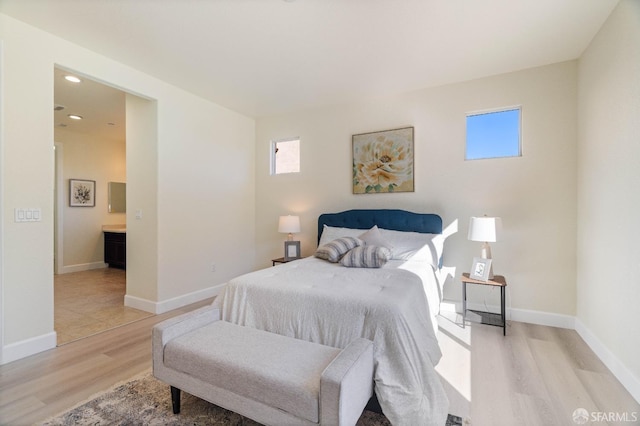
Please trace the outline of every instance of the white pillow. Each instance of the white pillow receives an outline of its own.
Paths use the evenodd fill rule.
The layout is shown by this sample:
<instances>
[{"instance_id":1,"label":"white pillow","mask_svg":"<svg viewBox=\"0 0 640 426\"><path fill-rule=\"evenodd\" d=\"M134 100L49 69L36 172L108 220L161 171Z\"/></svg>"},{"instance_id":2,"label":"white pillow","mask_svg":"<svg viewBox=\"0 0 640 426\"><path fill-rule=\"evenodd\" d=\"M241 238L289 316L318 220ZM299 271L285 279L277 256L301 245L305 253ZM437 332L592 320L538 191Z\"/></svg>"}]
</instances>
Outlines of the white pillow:
<instances>
[{"instance_id":1,"label":"white pillow","mask_svg":"<svg viewBox=\"0 0 640 426\"><path fill-rule=\"evenodd\" d=\"M365 231L362 229L358 229L335 227L323 225L323 231L318 245L319 247L328 243L338 238L345 237L358 237Z\"/></svg>"},{"instance_id":2,"label":"white pillow","mask_svg":"<svg viewBox=\"0 0 640 426\"><path fill-rule=\"evenodd\" d=\"M361 246L352 249L344 255L340 261L342 265L347 267L370 268L379 268L385 265L391 256L391 252L388 248L384 247L369 245Z\"/></svg>"},{"instance_id":3,"label":"white pillow","mask_svg":"<svg viewBox=\"0 0 640 426\"><path fill-rule=\"evenodd\" d=\"M399 260L415 260L426 261L433 265L435 268L439 268L439 261L442 255L444 239L442 234L429 234L413 232L408 232L380 229L380 235L394 247L391 249L392 255L392 259Z\"/></svg>"},{"instance_id":4,"label":"white pillow","mask_svg":"<svg viewBox=\"0 0 640 426\"><path fill-rule=\"evenodd\" d=\"M442 234L429 234L414 232L397 231L378 228L381 237L385 242L385 246L391 248L391 259L396 260L406 260L410 259L417 260L426 261L433 265L435 268L439 268L439 260L442 256L444 239ZM319 245L319 247L333 240L343 237L354 237L359 238L368 232L362 229L334 227L324 225Z\"/></svg>"},{"instance_id":5,"label":"white pillow","mask_svg":"<svg viewBox=\"0 0 640 426\"><path fill-rule=\"evenodd\" d=\"M357 237L366 243L366 245L376 246L388 248L389 250L393 249L393 245L388 242L382 235L376 224L370 229Z\"/></svg>"}]
</instances>

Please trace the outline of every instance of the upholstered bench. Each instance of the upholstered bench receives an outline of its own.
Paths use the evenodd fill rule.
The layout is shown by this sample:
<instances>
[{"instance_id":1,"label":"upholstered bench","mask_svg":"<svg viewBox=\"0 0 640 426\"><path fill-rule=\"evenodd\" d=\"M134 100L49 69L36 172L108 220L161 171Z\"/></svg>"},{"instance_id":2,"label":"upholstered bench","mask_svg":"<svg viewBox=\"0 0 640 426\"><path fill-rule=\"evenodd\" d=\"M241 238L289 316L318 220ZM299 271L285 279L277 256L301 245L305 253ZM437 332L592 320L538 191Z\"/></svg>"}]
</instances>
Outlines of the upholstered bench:
<instances>
[{"instance_id":1,"label":"upholstered bench","mask_svg":"<svg viewBox=\"0 0 640 426\"><path fill-rule=\"evenodd\" d=\"M371 340L357 339L342 350L234 324L220 320L219 310L209 306L165 321L153 328L153 375L170 385L174 414L180 412L180 389L188 393L267 425L354 425L373 393L373 348Z\"/></svg>"}]
</instances>

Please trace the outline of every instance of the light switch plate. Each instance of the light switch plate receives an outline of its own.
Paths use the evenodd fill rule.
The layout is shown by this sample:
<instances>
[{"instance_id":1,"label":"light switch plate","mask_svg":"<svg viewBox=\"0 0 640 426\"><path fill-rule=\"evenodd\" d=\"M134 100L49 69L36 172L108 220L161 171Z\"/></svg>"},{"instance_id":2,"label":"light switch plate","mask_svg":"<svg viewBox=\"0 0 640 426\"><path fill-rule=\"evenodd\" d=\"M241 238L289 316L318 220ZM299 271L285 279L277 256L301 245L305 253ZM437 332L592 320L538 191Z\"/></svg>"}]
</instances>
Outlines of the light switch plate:
<instances>
[{"instance_id":1,"label":"light switch plate","mask_svg":"<svg viewBox=\"0 0 640 426\"><path fill-rule=\"evenodd\" d=\"M14 208L14 218L15 222L40 222L42 216L40 208Z\"/></svg>"}]
</instances>

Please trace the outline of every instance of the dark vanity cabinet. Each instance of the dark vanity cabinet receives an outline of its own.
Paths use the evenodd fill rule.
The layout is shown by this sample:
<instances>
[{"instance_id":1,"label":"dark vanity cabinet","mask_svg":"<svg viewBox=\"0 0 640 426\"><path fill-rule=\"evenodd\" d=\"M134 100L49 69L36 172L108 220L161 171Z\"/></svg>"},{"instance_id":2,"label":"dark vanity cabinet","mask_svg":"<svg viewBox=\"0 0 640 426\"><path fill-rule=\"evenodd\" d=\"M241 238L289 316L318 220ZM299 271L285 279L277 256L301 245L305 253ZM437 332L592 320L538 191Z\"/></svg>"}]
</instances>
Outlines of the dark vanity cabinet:
<instances>
[{"instance_id":1,"label":"dark vanity cabinet","mask_svg":"<svg viewBox=\"0 0 640 426\"><path fill-rule=\"evenodd\" d=\"M123 269L126 269L126 233L122 232L104 232L104 262L108 264L111 267Z\"/></svg>"}]
</instances>

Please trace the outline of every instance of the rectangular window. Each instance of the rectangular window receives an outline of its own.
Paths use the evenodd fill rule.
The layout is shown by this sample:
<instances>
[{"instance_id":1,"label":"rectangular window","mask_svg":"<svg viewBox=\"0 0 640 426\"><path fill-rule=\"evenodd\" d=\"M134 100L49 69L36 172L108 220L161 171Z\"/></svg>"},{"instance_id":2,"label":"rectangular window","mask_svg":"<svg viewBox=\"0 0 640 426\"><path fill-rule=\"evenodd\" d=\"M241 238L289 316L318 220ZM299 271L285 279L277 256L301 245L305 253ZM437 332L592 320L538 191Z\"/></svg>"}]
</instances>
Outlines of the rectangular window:
<instances>
[{"instance_id":1,"label":"rectangular window","mask_svg":"<svg viewBox=\"0 0 640 426\"><path fill-rule=\"evenodd\" d=\"M468 113L466 119L466 141L465 160L469 160L521 156L521 107L488 112L476 113Z\"/></svg>"},{"instance_id":2,"label":"rectangular window","mask_svg":"<svg viewBox=\"0 0 640 426\"><path fill-rule=\"evenodd\" d=\"M293 139L288 139L271 142L271 175L289 173L300 173L300 138L291 138Z\"/></svg>"}]
</instances>

